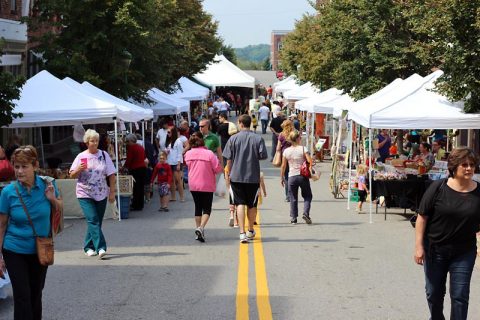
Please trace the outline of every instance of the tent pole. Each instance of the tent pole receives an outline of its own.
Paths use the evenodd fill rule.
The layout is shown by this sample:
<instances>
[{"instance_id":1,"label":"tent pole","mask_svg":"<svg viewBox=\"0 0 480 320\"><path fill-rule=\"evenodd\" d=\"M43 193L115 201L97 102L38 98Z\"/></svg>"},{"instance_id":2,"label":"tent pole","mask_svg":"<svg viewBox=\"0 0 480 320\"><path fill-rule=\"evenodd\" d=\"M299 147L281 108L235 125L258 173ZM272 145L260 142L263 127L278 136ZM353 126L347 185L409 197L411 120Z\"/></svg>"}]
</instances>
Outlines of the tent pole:
<instances>
[{"instance_id":1,"label":"tent pole","mask_svg":"<svg viewBox=\"0 0 480 320\"><path fill-rule=\"evenodd\" d=\"M119 169L119 161L118 142L118 138L117 123L117 119L115 116L114 121L115 143L116 166L117 171L116 178L117 199L117 201L119 216L118 218L120 222L121 220L121 209L120 196L119 177L120 174Z\"/></svg>"},{"instance_id":2,"label":"tent pole","mask_svg":"<svg viewBox=\"0 0 480 320\"><path fill-rule=\"evenodd\" d=\"M352 142L352 124L350 120L347 120L347 132L349 136L348 140L349 146L348 145L349 155L349 164L348 171L349 169L348 183L347 210L350 210L351 190L351 183L352 163L352 155L353 151Z\"/></svg>"},{"instance_id":3,"label":"tent pole","mask_svg":"<svg viewBox=\"0 0 480 320\"><path fill-rule=\"evenodd\" d=\"M45 160L44 149L43 140L43 136L42 132L41 127L38 127L40 134L41 154L42 152L42 165L44 169L45 167Z\"/></svg>"},{"instance_id":4,"label":"tent pole","mask_svg":"<svg viewBox=\"0 0 480 320\"><path fill-rule=\"evenodd\" d=\"M312 157L314 154L314 140L315 134L314 129L315 131L316 114L314 113L312 113L311 130L310 142L310 146L309 146Z\"/></svg>"},{"instance_id":5,"label":"tent pole","mask_svg":"<svg viewBox=\"0 0 480 320\"><path fill-rule=\"evenodd\" d=\"M141 121L142 127L142 133L143 147L145 147L145 120L143 120Z\"/></svg>"},{"instance_id":6,"label":"tent pole","mask_svg":"<svg viewBox=\"0 0 480 320\"><path fill-rule=\"evenodd\" d=\"M133 126L132 122L128 123L130 124L130 133L133 133Z\"/></svg>"},{"instance_id":7,"label":"tent pole","mask_svg":"<svg viewBox=\"0 0 480 320\"><path fill-rule=\"evenodd\" d=\"M153 142L154 137L153 139L154 133L154 120L152 119L151 134L151 142L153 146L153 144L154 140Z\"/></svg>"},{"instance_id":8,"label":"tent pole","mask_svg":"<svg viewBox=\"0 0 480 320\"><path fill-rule=\"evenodd\" d=\"M372 166L373 168L372 159L372 144L373 140L372 129L370 128L368 129L369 133L369 148L368 152L369 170L369 190L370 194L369 211L369 223L373 223L372 216L372 212L373 208L372 203L373 202L372 195L372 171L373 173Z\"/></svg>"}]
</instances>

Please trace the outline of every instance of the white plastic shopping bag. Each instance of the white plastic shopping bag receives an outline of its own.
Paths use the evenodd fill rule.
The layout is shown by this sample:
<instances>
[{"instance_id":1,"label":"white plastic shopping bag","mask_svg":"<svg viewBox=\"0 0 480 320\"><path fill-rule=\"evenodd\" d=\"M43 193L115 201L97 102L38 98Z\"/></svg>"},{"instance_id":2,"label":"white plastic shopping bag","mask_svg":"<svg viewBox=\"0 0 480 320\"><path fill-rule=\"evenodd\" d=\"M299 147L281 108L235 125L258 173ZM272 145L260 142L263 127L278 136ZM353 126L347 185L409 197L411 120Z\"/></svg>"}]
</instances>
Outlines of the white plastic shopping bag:
<instances>
[{"instance_id":1,"label":"white plastic shopping bag","mask_svg":"<svg viewBox=\"0 0 480 320\"><path fill-rule=\"evenodd\" d=\"M226 191L227 192L225 179L223 173L222 176L221 174L217 183L215 194L216 196L223 197L226 195Z\"/></svg>"}]
</instances>

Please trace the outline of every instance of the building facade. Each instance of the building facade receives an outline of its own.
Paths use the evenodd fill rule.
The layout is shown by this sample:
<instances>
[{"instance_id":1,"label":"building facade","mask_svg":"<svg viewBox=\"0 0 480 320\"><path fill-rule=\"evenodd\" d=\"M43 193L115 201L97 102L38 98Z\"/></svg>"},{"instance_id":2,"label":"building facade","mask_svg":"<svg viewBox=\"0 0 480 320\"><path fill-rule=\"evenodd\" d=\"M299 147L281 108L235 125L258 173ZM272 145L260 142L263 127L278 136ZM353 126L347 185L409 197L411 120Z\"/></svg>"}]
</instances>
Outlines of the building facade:
<instances>
[{"instance_id":1,"label":"building facade","mask_svg":"<svg viewBox=\"0 0 480 320\"><path fill-rule=\"evenodd\" d=\"M275 71L279 70L280 58L280 52L282 48L283 42L284 37L291 31L289 30L273 30L271 34L271 45L270 58L271 62L272 70Z\"/></svg>"},{"instance_id":2,"label":"building facade","mask_svg":"<svg viewBox=\"0 0 480 320\"><path fill-rule=\"evenodd\" d=\"M28 40L27 29L26 23L21 23L21 18L29 15L30 9L30 0L0 0L0 38L3 40L1 46L3 47L0 53L0 66L3 71L8 71L17 75L26 75L26 56Z\"/></svg>"}]
</instances>

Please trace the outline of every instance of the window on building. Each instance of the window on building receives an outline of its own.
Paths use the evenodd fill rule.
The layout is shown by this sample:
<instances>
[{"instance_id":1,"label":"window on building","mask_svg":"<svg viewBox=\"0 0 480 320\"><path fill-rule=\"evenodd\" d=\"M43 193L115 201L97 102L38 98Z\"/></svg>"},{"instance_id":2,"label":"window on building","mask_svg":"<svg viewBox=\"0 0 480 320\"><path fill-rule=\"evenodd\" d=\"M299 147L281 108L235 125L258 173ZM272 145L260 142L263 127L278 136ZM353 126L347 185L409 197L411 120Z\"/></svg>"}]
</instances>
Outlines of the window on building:
<instances>
[{"instance_id":1,"label":"window on building","mask_svg":"<svg viewBox=\"0 0 480 320\"><path fill-rule=\"evenodd\" d=\"M16 13L16 11L17 1L15 0L10 0L10 7L11 13Z\"/></svg>"},{"instance_id":2,"label":"window on building","mask_svg":"<svg viewBox=\"0 0 480 320\"><path fill-rule=\"evenodd\" d=\"M279 41L281 42L278 42L278 51L282 51L281 50L283 46L283 42Z\"/></svg>"}]
</instances>

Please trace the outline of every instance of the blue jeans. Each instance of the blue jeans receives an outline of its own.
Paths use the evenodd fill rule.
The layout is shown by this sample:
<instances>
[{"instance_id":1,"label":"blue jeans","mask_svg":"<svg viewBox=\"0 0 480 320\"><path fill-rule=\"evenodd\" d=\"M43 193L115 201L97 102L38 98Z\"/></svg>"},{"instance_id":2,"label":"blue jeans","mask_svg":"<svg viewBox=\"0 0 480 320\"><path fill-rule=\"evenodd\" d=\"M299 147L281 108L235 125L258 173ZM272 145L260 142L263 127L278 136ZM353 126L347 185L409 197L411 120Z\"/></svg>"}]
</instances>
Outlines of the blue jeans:
<instances>
[{"instance_id":1,"label":"blue jeans","mask_svg":"<svg viewBox=\"0 0 480 320\"><path fill-rule=\"evenodd\" d=\"M310 212L311 202L313 197L310 185L309 179L306 178L300 175L296 175L288 178L288 189L290 201L290 216L293 220L298 217L298 189L301 188L301 194L304 200L304 209L303 213L308 217Z\"/></svg>"},{"instance_id":2,"label":"blue jeans","mask_svg":"<svg viewBox=\"0 0 480 320\"><path fill-rule=\"evenodd\" d=\"M264 120L265 119L261 119L262 133L262 134L266 134L266 130L268 125L268 121L270 121L268 119Z\"/></svg>"},{"instance_id":3,"label":"blue jeans","mask_svg":"<svg viewBox=\"0 0 480 320\"><path fill-rule=\"evenodd\" d=\"M105 200L98 201L88 198L78 198L79 202L87 222L87 229L84 242L84 250L85 252L91 249L97 252L101 249L107 250L106 242L103 233L101 229L105 212L107 202L107 198L103 199Z\"/></svg>"},{"instance_id":4,"label":"blue jeans","mask_svg":"<svg viewBox=\"0 0 480 320\"><path fill-rule=\"evenodd\" d=\"M443 313L444 298L446 291L446 282L447 274L450 273L450 284L451 314L450 319L455 320L466 320L467 318L471 277L475 262L476 256L476 250L470 250L465 253L455 255L452 250L433 248L426 250L424 265L424 269L426 282L426 295L432 320L445 320Z\"/></svg>"}]
</instances>

